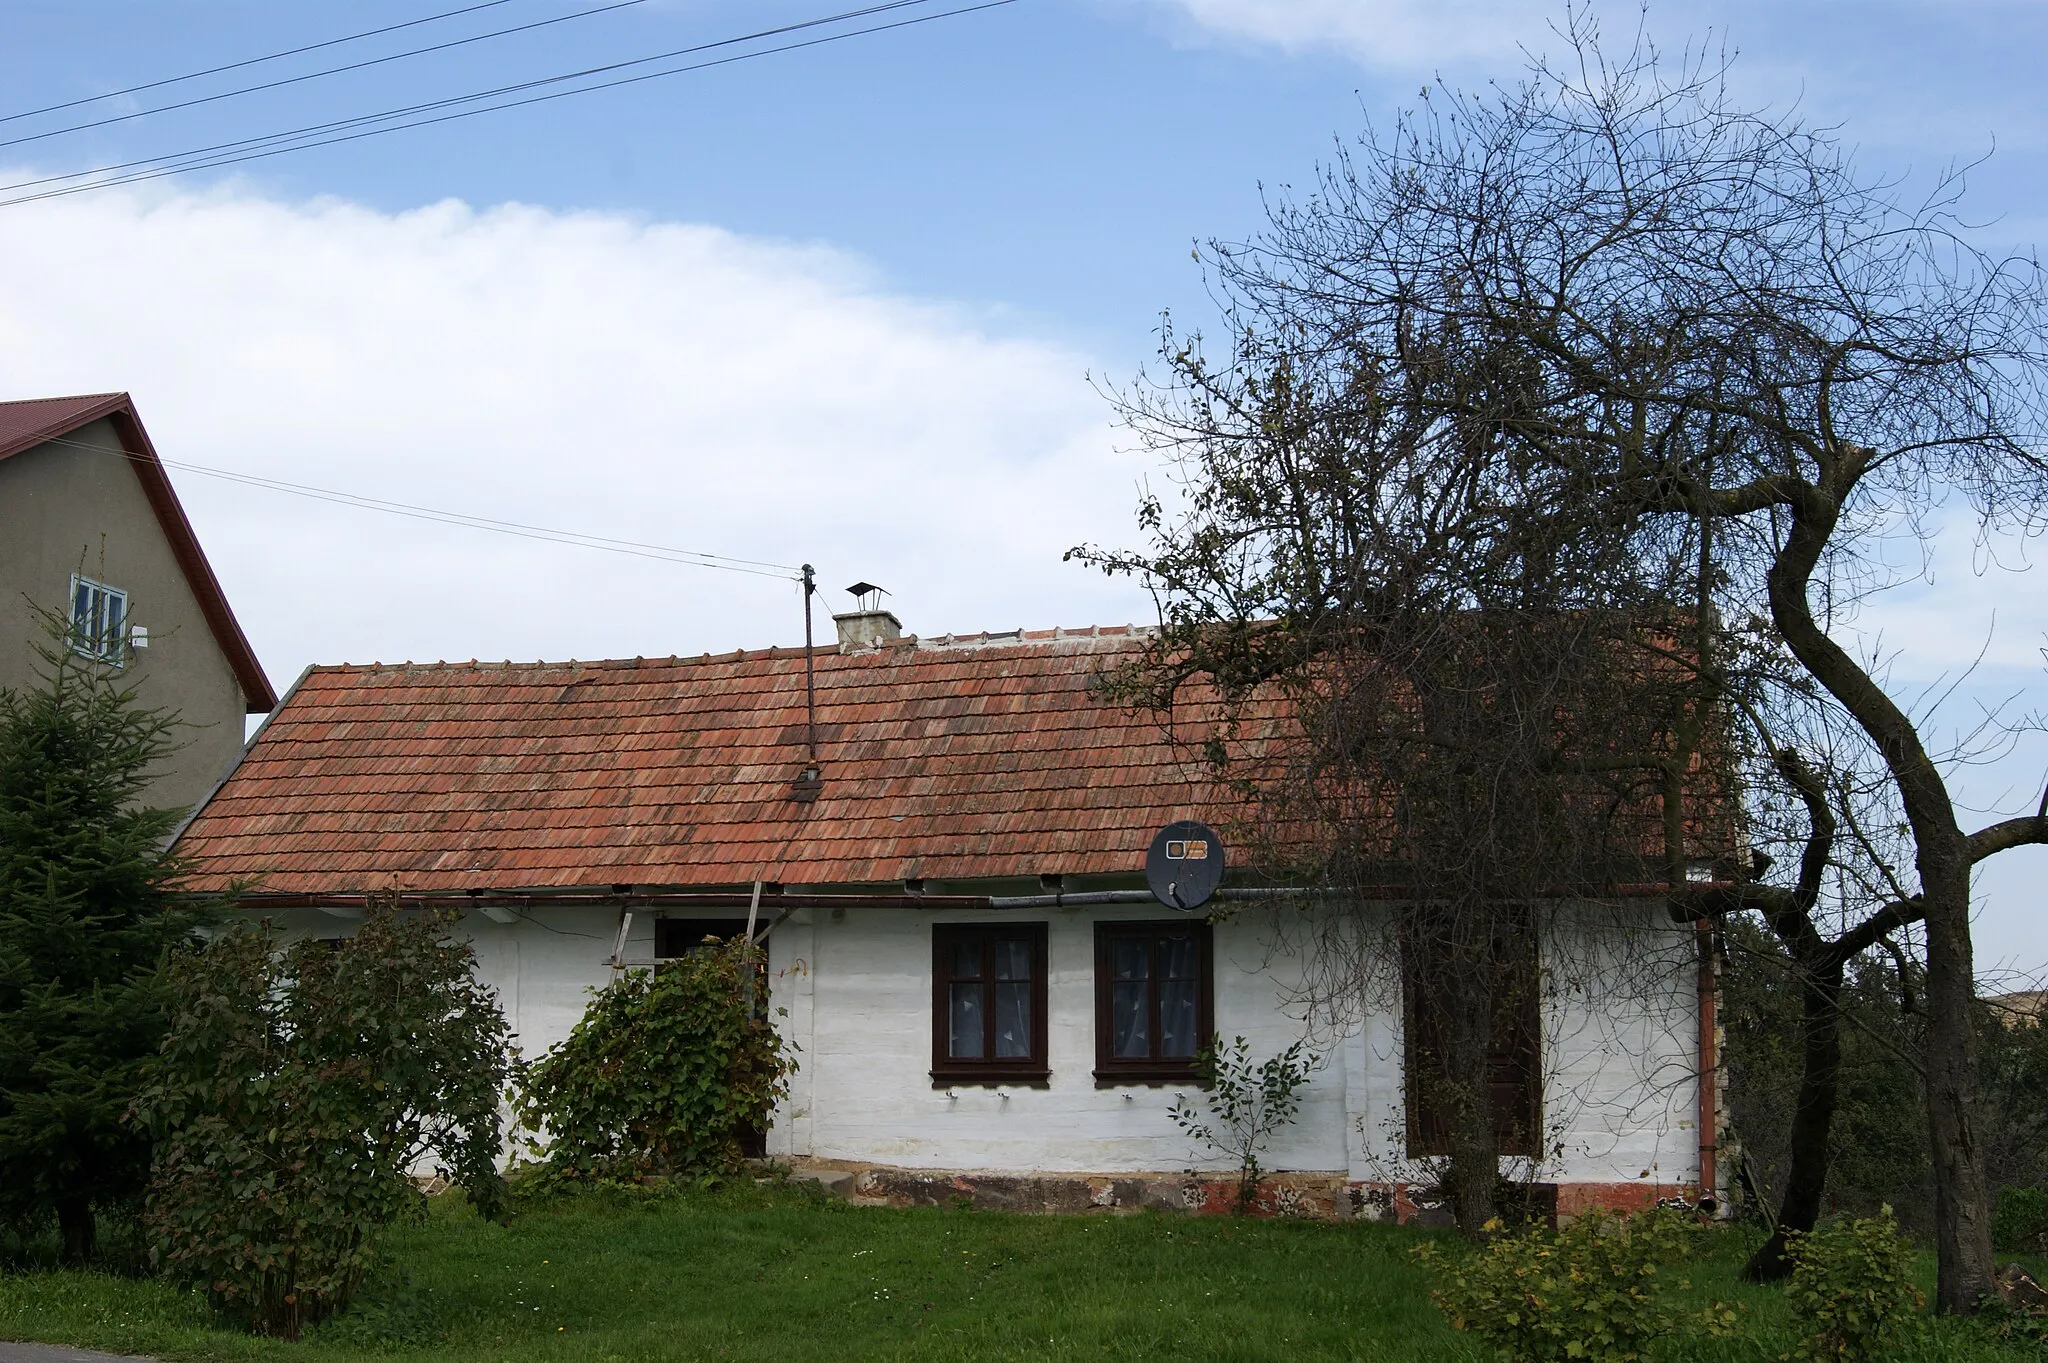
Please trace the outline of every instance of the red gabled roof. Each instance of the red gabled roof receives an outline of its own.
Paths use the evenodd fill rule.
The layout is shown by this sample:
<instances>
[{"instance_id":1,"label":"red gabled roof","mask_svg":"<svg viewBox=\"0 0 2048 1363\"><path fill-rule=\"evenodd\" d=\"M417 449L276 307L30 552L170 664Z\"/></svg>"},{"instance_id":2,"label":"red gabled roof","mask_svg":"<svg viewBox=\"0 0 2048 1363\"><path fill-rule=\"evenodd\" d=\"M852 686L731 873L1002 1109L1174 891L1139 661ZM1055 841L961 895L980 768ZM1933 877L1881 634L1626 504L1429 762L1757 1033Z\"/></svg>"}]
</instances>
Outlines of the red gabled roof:
<instances>
[{"instance_id":1,"label":"red gabled roof","mask_svg":"<svg viewBox=\"0 0 2048 1363\"><path fill-rule=\"evenodd\" d=\"M98 419L109 418L215 639L229 661L243 691L248 713L263 713L276 708L277 697L232 612L128 394L110 393L0 402L0 460L67 435Z\"/></svg>"},{"instance_id":2,"label":"red gabled roof","mask_svg":"<svg viewBox=\"0 0 2048 1363\"><path fill-rule=\"evenodd\" d=\"M1151 835L1171 820L1214 812L1197 764L1154 717L1105 700L1095 679L1142 637L1121 629L901 642L849 653L823 648L815 660L823 790L813 804L791 797L805 760L805 662L800 648L668 660L312 668L298 683L231 775L184 832L178 850L193 863L192 889L214 890L257 877L260 892L329 893L742 884L756 879L798 886L1140 871Z\"/></svg>"}]
</instances>

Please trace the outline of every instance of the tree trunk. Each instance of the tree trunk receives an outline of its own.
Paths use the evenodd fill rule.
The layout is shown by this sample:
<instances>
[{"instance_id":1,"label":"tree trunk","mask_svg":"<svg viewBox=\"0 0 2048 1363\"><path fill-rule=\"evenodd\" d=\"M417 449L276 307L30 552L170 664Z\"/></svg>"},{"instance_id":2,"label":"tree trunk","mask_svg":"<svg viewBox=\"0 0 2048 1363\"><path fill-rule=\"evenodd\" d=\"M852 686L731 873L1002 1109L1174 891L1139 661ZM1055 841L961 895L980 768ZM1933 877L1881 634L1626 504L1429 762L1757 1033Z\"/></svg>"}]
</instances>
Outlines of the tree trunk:
<instances>
[{"instance_id":1,"label":"tree trunk","mask_svg":"<svg viewBox=\"0 0 2048 1363\"><path fill-rule=\"evenodd\" d=\"M1927 934L1927 1111L1935 1187L1939 1310L1972 1314L1993 1287L1993 1262L1983 1165L1975 1128L1976 1044L1970 1013L1975 984L1969 917L1971 856L1939 767L1927 753L1913 722L1861 667L1814 622L1805 590L1867 452L1849 448L1839 487L1825 496L1810 489L1795 502L1792 530L1766 576L1773 620L1802 664L1846 708L1879 748L1895 783L1913 839Z\"/></svg>"},{"instance_id":2,"label":"tree trunk","mask_svg":"<svg viewBox=\"0 0 2048 1363\"><path fill-rule=\"evenodd\" d=\"M1800 963L1802 1006L1801 1028L1802 1068L1790 1139L1790 1161L1785 1188L1771 1236L1746 1263L1743 1276L1756 1283L1784 1280L1792 1269L1785 1252L1788 1236L1813 1230L1820 1212L1829 1168L1829 1138L1838 1098L1841 1055L1839 1024L1843 964L1831 958L1825 961Z\"/></svg>"},{"instance_id":3,"label":"tree trunk","mask_svg":"<svg viewBox=\"0 0 2048 1363\"><path fill-rule=\"evenodd\" d=\"M96 1251L96 1221L89 1204L79 1200L68 1200L58 1204L57 1209L65 1263L74 1266L81 1266L90 1262Z\"/></svg>"},{"instance_id":4,"label":"tree trunk","mask_svg":"<svg viewBox=\"0 0 2048 1363\"><path fill-rule=\"evenodd\" d=\"M1969 920L1970 863L1959 836L1953 848L1920 843L1919 867L1926 912L1927 938L1926 1002L1928 1017L1926 1072L1930 1145L1934 1163L1936 1236L1939 1266L1937 1308L1947 1313L1974 1314L1994 1289L1994 1258L1987 1208L1987 1187L1976 1118L1977 1040L1973 1025L1974 969Z\"/></svg>"},{"instance_id":5,"label":"tree trunk","mask_svg":"<svg viewBox=\"0 0 2048 1363\"><path fill-rule=\"evenodd\" d=\"M1499 1166L1490 1077L1494 991L1481 985L1446 990L1447 1094L1452 1107L1446 1189L1458 1227L1468 1237L1478 1237L1497 1214ZM1491 962L1481 959L1464 977L1470 982L1489 978Z\"/></svg>"}]
</instances>

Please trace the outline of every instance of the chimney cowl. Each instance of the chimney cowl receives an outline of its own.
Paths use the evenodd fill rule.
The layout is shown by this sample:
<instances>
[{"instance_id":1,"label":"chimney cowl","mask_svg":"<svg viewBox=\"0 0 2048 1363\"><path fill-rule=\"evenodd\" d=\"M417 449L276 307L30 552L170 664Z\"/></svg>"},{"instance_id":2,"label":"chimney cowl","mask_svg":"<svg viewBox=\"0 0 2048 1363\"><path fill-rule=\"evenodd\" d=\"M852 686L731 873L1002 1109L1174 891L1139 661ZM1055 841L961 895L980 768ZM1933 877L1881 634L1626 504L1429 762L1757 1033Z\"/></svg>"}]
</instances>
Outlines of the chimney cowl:
<instances>
[{"instance_id":1,"label":"chimney cowl","mask_svg":"<svg viewBox=\"0 0 2048 1363\"><path fill-rule=\"evenodd\" d=\"M872 648L901 639L903 625L894 613L885 609L871 609L833 615L840 649Z\"/></svg>"}]
</instances>

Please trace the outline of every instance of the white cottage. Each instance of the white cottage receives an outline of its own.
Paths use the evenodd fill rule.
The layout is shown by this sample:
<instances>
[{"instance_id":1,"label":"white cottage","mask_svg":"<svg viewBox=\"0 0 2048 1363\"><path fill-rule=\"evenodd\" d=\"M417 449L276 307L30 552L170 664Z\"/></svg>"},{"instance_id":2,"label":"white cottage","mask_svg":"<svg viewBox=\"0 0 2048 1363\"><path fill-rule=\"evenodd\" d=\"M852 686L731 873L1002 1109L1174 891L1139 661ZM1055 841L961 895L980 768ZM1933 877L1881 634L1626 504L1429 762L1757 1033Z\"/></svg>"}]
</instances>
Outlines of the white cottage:
<instances>
[{"instance_id":1,"label":"white cottage","mask_svg":"<svg viewBox=\"0 0 2048 1363\"><path fill-rule=\"evenodd\" d=\"M1271 1205L1324 1214L1409 1215L1432 1148L1427 1094L1407 1063L1399 980L1337 1009L1304 1007L1320 910L1233 869L1218 897L1194 914L1166 909L1144 889L1143 857L1155 830L1179 818L1230 824L1180 732L1105 700L1095 679L1143 641L1131 628L916 639L878 612L841 618L838 647L599 662L340 666L308 669L180 837L198 889L241 887L243 907L292 935L343 936L374 894L455 909L529 1056L562 1040L612 971L682 952L709 932L765 935L771 993L802 1065L766 1139L767 1153L819 1170L860 1199L1058 1208L1223 1205L1222 1167L1169 1120L1203 1037L1243 1035L1261 1056L1305 1037L1322 1060L1300 1115L1268 1151ZM1518 1114L1503 1131L1517 1172L1561 1213L1713 1191L1716 1112L1711 962L1652 885L1606 902L1560 905L1543 916L1534 946L1541 997L1500 1045L1493 1078Z\"/></svg>"}]
</instances>

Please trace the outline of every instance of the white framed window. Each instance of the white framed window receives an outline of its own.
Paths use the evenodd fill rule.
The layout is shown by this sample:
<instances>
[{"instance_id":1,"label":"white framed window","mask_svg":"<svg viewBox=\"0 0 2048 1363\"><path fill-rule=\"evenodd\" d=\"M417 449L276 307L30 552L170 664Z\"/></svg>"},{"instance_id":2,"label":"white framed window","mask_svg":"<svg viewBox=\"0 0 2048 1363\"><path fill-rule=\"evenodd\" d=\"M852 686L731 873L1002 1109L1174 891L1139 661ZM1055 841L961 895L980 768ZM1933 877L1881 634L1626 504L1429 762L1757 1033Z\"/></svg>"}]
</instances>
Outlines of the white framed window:
<instances>
[{"instance_id":1,"label":"white framed window","mask_svg":"<svg viewBox=\"0 0 2048 1363\"><path fill-rule=\"evenodd\" d=\"M71 579L70 610L72 652L122 667L128 659L128 594L120 589L74 574Z\"/></svg>"}]
</instances>

